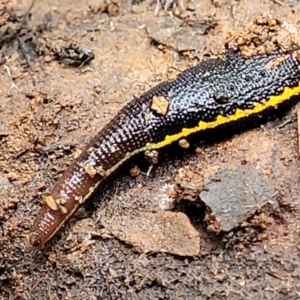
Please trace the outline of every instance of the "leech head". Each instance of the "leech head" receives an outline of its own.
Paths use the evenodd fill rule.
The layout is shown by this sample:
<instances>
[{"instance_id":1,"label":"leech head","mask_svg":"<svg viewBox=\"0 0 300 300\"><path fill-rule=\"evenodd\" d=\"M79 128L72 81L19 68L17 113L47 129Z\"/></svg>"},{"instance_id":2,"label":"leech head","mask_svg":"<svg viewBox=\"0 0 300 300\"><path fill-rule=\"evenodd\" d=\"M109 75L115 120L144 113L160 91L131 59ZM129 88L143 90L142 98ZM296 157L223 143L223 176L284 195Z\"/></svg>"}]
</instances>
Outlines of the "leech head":
<instances>
[{"instance_id":1,"label":"leech head","mask_svg":"<svg viewBox=\"0 0 300 300\"><path fill-rule=\"evenodd\" d=\"M58 181L52 190L50 195L45 197L42 207L36 218L28 238L29 243L34 247L41 248L47 241L51 239L54 235L69 218L78 208L82 204L84 203L101 181L103 177L98 174L96 169L92 165L88 165L87 169L75 162L64 174Z\"/></svg>"},{"instance_id":2,"label":"leech head","mask_svg":"<svg viewBox=\"0 0 300 300\"><path fill-rule=\"evenodd\" d=\"M40 233L36 232L32 232L30 233L26 236L28 243L32 246L37 248L41 248L44 244L42 241L42 239L40 235Z\"/></svg>"},{"instance_id":3,"label":"leech head","mask_svg":"<svg viewBox=\"0 0 300 300\"><path fill-rule=\"evenodd\" d=\"M28 241L31 245L35 247L40 248L56 233L61 226L62 222L62 215L60 210L51 210L48 206L44 205L41 212L36 219L31 230L31 231L27 237Z\"/></svg>"}]
</instances>

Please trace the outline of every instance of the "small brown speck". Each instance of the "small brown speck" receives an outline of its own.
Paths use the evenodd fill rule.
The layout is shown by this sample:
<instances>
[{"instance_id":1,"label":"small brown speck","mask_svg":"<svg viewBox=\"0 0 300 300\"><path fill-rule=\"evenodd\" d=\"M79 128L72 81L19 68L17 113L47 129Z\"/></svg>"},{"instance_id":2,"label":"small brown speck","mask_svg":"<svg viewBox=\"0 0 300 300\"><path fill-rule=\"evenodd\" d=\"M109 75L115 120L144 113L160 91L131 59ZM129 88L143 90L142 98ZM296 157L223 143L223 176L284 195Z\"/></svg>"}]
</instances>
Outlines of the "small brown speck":
<instances>
[{"instance_id":1,"label":"small brown speck","mask_svg":"<svg viewBox=\"0 0 300 300\"><path fill-rule=\"evenodd\" d=\"M58 205L65 205L67 202L67 200L63 198L58 198L60 199L56 199L57 206Z\"/></svg>"},{"instance_id":2,"label":"small brown speck","mask_svg":"<svg viewBox=\"0 0 300 300\"><path fill-rule=\"evenodd\" d=\"M159 155L158 151L154 150L150 150L152 151L146 150L148 151L145 151L144 155L146 159L151 165L156 164L157 164L158 160L158 155Z\"/></svg>"},{"instance_id":3,"label":"small brown speck","mask_svg":"<svg viewBox=\"0 0 300 300\"><path fill-rule=\"evenodd\" d=\"M179 145L179 146L185 149L189 148L190 146L189 142L185 139L181 139L181 141L180 139L178 143Z\"/></svg>"},{"instance_id":4,"label":"small brown speck","mask_svg":"<svg viewBox=\"0 0 300 300\"><path fill-rule=\"evenodd\" d=\"M106 172L103 168L102 166L98 167L97 166L96 170L99 175L103 177L106 177L107 176Z\"/></svg>"},{"instance_id":5,"label":"small brown speck","mask_svg":"<svg viewBox=\"0 0 300 300\"><path fill-rule=\"evenodd\" d=\"M87 149L87 153L90 153L94 151L96 149L94 147L90 147Z\"/></svg>"},{"instance_id":6,"label":"small brown speck","mask_svg":"<svg viewBox=\"0 0 300 300\"><path fill-rule=\"evenodd\" d=\"M177 190L173 188L169 190L168 191L167 193L168 197L169 197L173 199L177 199L179 195L180 194L176 191Z\"/></svg>"},{"instance_id":7,"label":"small brown speck","mask_svg":"<svg viewBox=\"0 0 300 300\"><path fill-rule=\"evenodd\" d=\"M210 232L213 232L217 234L220 233L221 225L219 220L213 218L210 220L210 224L207 226L207 230Z\"/></svg>"},{"instance_id":8,"label":"small brown speck","mask_svg":"<svg viewBox=\"0 0 300 300\"><path fill-rule=\"evenodd\" d=\"M114 153L118 150L117 147L113 146L110 147L111 153Z\"/></svg>"},{"instance_id":9,"label":"small brown speck","mask_svg":"<svg viewBox=\"0 0 300 300\"><path fill-rule=\"evenodd\" d=\"M139 167L135 165L136 166L134 166L130 169L130 173L131 177L137 177L140 173L140 169Z\"/></svg>"},{"instance_id":10,"label":"small brown speck","mask_svg":"<svg viewBox=\"0 0 300 300\"><path fill-rule=\"evenodd\" d=\"M85 172L92 178L97 174L97 170L92 166L90 165L86 165L85 168Z\"/></svg>"},{"instance_id":11,"label":"small brown speck","mask_svg":"<svg viewBox=\"0 0 300 300\"><path fill-rule=\"evenodd\" d=\"M164 116L167 114L169 106L169 102L165 97L161 96L154 96L152 99L151 106L151 110L152 110L157 114L163 116Z\"/></svg>"},{"instance_id":12,"label":"small brown speck","mask_svg":"<svg viewBox=\"0 0 300 300\"><path fill-rule=\"evenodd\" d=\"M76 149L76 150L73 155L74 159L78 158L82 152L80 149Z\"/></svg>"},{"instance_id":13,"label":"small brown speck","mask_svg":"<svg viewBox=\"0 0 300 300\"><path fill-rule=\"evenodd\" d=\"M55 200L52 196L45 196L44 201L44 202L51 210L55 210L55 211L59 209L59 208L56 201Z\"/></svg>"},{"instance_id":14,"label":"small brown speck","mask_svg":"<svg viewBox=\"0 0 300 300\"><path fill-rule=\"evenodd\" d=\"M67 208L61 205L58 206L58 207L62 214L67 214L68 210L67 212Z\"/></svg>"}]
</instances>

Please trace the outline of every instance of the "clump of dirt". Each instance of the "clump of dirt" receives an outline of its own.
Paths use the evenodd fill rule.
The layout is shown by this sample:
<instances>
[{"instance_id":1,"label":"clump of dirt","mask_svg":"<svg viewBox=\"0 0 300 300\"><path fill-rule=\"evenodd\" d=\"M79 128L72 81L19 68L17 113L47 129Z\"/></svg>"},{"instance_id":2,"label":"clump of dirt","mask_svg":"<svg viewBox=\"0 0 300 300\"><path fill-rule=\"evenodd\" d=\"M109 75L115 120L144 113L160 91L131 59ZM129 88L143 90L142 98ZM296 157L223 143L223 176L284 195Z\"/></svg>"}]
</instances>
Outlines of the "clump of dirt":
<instances>
[{"instance_id":1,"label":"clump of dirt","mask_svg":"<svg viewBox=\"0 0 300 300\"><path fill-rule=\"evenodd\" d=\"M229 48L240 51L244 57L248 58L257 55L270 54L277 50L285 52L289 51L294 48L296 44L300 45L300 36L298 30L287 23L269 14L261 14L254 20L252 25L247 29L241 32L230 32L227 40L225 44L227 48Z\"/></svg>"}]
</instances>

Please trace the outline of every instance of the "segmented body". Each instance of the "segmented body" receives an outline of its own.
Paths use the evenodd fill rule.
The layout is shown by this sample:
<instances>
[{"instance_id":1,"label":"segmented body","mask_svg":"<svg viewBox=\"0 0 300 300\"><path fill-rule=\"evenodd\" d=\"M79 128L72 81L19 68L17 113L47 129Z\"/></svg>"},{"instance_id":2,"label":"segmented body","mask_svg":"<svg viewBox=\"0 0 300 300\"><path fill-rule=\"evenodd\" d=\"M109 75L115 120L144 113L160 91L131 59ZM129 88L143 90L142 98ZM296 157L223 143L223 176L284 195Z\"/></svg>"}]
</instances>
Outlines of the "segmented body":
<instances>
[{"instance_id":1,"label":"segmented body","mask_svg":"<svg viewBox=\"0 0 300 300\"><path fill-rule=\"evenodd\" d=\"M182 72L175 80L161 84L128 103L91 141L56 183L50 195L46 200L33 225L29 240L32 245L39 247L49 240L81 204L85 202L100 183L131 157L138 153L148 150L161 148L194 133L225 126L229 123L239 123L251 117L270 112L284 103L290 101L300 94L300 73L299 50L292 50L287 53L276 52L271 55L263 55L245 59L238 53L230 50L225 53L225 58L204 61L197 66Z\"/></svg>"}]
</instances>

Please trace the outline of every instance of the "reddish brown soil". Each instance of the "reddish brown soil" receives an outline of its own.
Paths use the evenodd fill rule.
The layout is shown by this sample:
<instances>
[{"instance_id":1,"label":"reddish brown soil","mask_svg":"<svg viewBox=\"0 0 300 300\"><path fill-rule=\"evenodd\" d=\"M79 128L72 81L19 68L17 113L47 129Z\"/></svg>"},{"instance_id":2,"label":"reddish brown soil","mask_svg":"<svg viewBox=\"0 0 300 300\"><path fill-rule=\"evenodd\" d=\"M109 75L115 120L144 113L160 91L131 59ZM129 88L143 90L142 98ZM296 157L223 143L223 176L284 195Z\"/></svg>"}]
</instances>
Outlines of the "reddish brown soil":
<instances>
[{"instance_id":1,"label":"reddish brown soil","mask_svg":"<svg viewBox=\"0 0 300 300\"><path fill-rule=\"evenodd\" d=\"M30 1L15 1L9 4L9 11L2 15L0 32L4 62L0 68L0 299L221 299L300 299L300 226L299 167L297 128L294 110L284 119L213 144L190 149L183 154L175 147L161 157L149 177L142 175L132 178L127 167L99 191L76 217L72 218L42 251L36 251L28 245L25 238L41 205L42 196L48 193L58 177L68 166L76 152L107 123L126 102L162 81L173 78L180 71L194 64L205 55L219 52L228 31L244 28L258 14L269 10L281 19L300 29L300 5L298 1L245 0L239 1L195 1L185 5L190 9L182 11L181 19L162 12L154 16L155 3L147 1L134 6L127 1L102 0L72 1L42 0L35 3L28 14L24 14L31 5ZM196 206L181 208L191 220L180 212L168 212L161 218L161 210L174 208L166 195L182 167L208 178L219 169L236 169L245 164L260 170L274 188L280 207L275 211L268 209L257 214L243 226L220 238L208 234L198 221ZM75 68L54 59L69 43L77 43L91 50L96 56L89 64ZM143 234L136 230L142 223L145 230ZM143 160L136 160L135 165L143 164ZM155 233L158 229L160 234L151 238Z\"/></svg>"}]
</instances>

